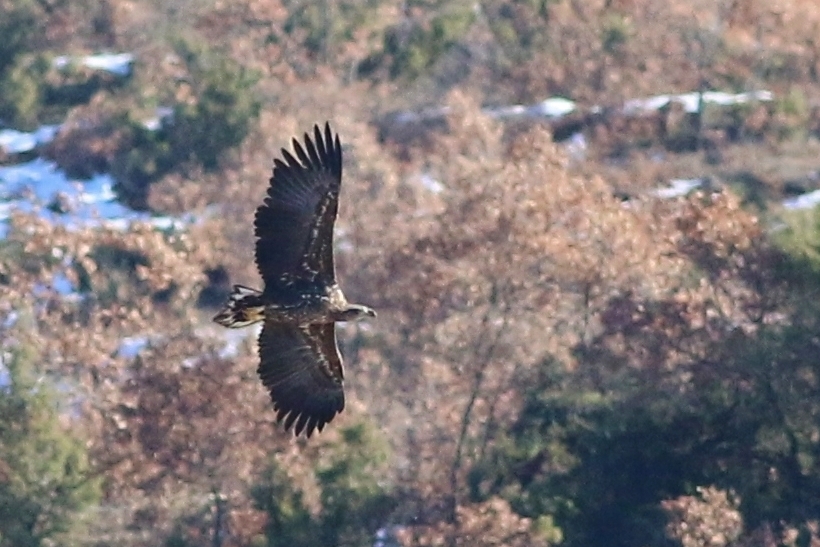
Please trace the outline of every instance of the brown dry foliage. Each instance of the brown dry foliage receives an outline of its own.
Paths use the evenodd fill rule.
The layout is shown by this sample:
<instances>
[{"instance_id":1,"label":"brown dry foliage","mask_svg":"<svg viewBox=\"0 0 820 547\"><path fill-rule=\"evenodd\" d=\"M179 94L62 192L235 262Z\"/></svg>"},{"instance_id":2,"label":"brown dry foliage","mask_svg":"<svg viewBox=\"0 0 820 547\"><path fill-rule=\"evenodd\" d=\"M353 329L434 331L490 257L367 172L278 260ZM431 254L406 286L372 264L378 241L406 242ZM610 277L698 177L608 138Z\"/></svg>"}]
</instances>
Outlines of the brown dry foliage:
<instances>
[{"instance_id":1,"label":"brown dry foliage","mask_svg":"<svg viewBox=\"0 0 820 547\"><path fill-rule=\"evenodd\" d=\"M545 547L549 544L534 533L531 519L523 518L512 511L508 503L500 498L493 498L485 502L461 506L457 508L458 527L442 522L429 526L409 526L398 529L394 534L400 545L407 547L438 547L447 545L485 547L501 546L510 547ZM454 541L448 542L447 538L455 537Z\"/></svg>"},{"instance_id":2,"label":"brown dry foliage","mask_svg":"<svg viewBox=\"0 0 820 547\"><path fill-rule=\"evenodd\" d=\"M671 517L666 531L672 537L680 541L683 547L724 547L738 539L743 529L743 522L741 514L737 509L739 502L731 493L712 487L697 487L698 496L682 496L674 500L669 500L662 503L663 508Z\"/></svg>"}]
</instances>

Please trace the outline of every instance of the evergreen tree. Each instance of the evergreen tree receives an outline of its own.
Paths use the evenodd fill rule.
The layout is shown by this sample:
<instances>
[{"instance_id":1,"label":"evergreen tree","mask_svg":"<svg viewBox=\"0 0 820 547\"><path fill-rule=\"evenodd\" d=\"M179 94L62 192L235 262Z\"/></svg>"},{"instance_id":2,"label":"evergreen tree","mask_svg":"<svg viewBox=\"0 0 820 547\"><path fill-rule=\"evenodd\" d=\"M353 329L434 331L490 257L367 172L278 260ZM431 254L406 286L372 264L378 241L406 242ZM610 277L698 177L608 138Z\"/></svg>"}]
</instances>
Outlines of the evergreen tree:
<instances>
[{"instance_id":1,"label":"evergreen tree","mask_svg":"<svg viewBox=\"0 0 820 547\"><path fill-rule=\"evenodd\" d=\"M88 477L88 463L83 443L68 433L61 425L56 403L58 394L49 384L48 379L38 373L36 365L36 354L28 348L15 348L0 355L0 368L5 368L4 382L0 389L0 506L0 547L25 547L42 545L47 538L54 538L70 529L74 515L84 507L99 500L98 482Z\"/></svg>"}]
</instances>

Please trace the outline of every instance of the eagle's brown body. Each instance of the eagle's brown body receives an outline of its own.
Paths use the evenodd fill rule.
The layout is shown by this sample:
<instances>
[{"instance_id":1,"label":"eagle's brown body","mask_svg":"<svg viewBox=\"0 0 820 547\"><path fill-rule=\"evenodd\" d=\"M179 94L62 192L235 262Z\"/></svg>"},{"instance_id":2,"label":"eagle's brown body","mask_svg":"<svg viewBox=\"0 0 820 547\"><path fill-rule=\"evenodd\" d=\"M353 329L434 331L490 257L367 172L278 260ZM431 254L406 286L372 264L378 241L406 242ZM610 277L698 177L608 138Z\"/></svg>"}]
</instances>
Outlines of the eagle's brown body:
<instances>
[{"instance_id":1,"label":"eagle's brown body","mask_svg":"<svg viewBox=\"0 0 820 547\"><path fill-rule=\"evenodd\" d=\"M342 171L342 154L338 136L334 138L327 123L323 133L315 126L313 139L305 133L303 146L294 139L293 144L296 157L282 149L284 161L276 159L266 199L255 214L256 262L265 285L263 292L237 284L227 305L213 320L232 329L263 321L263 327L259 339L260 362L258 373L270 393L279 422L284 420L286 430L293 426L297 436L304 431L308 437L316 429L320 429L344 408L343 369L335 334L335 323L376 316L372 309L349 303L336 282L333 254L333 227L337 213Z\"/></svg>"}]
</instances>

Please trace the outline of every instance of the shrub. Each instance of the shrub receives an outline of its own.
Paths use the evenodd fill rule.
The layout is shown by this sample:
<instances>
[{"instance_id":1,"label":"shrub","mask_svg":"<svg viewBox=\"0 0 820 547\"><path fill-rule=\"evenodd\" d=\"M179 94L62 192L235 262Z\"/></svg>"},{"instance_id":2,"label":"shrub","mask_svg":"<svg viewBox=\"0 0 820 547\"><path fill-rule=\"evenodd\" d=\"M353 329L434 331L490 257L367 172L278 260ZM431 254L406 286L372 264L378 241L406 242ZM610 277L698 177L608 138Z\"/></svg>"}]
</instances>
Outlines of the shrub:
<instances>
[{"instance_id":1,"label":"shrub","mask_svg":"<svg viewBox=\"0 0 820 547\"><path fill-rule=\"evenodd\" d=\"M454 45L463 37L475 19L472 8L450 9L433 17L427 23L414 25L409 31L401 24L387 30L384 35L382 51L369 57L360 65L360 76L366 76L382 66L387 67L391 78L399 78L414 79L422 75L431 67Z\"/></svg>"},{"instance_id":2,"label":"shrub","mask_svg":"<svg viewBox=\"0 0 820 547\"><path fill-rule=\"evenodd\" d=\"M807 136L811 113L811 108L806 94L799 87L791 87L788 93L783 97L777 99L773 116L773 123L776 137L780 140L785 140L793 138L804 138Z\"/></svg>"},{"instance_id":3,"label":"shrub","mask_svg":"<svg viewBox=\"0 0 820 547\"><path fill-rule=\"evenodd\" d=\"M193 81L193 90L196 100L192 103L178 103L174 109L174 115L168 128L171 154L175 161L194 160L208 170L217 168L219 156L225 151L241 143L259 113L260 103L253 95L252 88L258 80L258 75L225 57L207 52L197 52L185 47L185 56Z\"/></svg>"},{"instance_id":4,"label":"shrub","mask_svg":"<svg viewBox=\"0 0 820 547\"><path fill-rule=\"evenodd\" d=\"M781 272L795 289L800 291L815 290L820 288L818 273L820 273L820 207L806 210L791 211L781 217L785 225L773 234L774 242L787 254L788 259L781 264L779 268Z\"/></svg>"},{"instance_id":5,"label":"shrub","mask_svg":"<svg viewBox=\"0 0 820 547\"><path fill-rule=\"evenodd\" d=\"M613 14L605 18L602 31L602 46L603 50L611 54L616 54L627 42L633 31L629 18L621 15Z\"/></svg>"},{"instance_id":6,"label":"shrub","mask_svg":"<svg viewBox=\"0 0 820 547\"><path fill-rule=\"evenodd\" d=\"M111 170L116 182L115 188L122 200L134 209L148 209L147 199L150 185L162 177L190 162L209 170L216 170L225 151L241 143L259 113L260 103L253 93L252 88L258 80L258 75L222 55L181 41L176 47L188 71L192 97L190 101L177 99L173 107L173 114L163 119L158 129L151 129L128 112L121 114L118 125L125 129L124 145Z\"/></svg>"},{"instance_id":7,"label":"shrub","mask_svg":"<svg viewBox=\"0 0 820 547\"><path fill-rule=\"evenodd\" d=\"M68 63L66 66L50 70L45 85L44 101L49 105L58 106L66 109L70 107L87 103L98 93L102 90L113 90L125 86L130 79L131 74L121 75L81 66L74 63Z\"/></svg>"},{"instance_id":8,"label":"shrub","mask_svg":"<svg viewBox=\"0 0 820 547\"><path fill-rule=\"evenodd\" d=\"M507 58L513 62L519 62L532 57L534 53L546 49L551 33L547 26L549 21L549 12L551 0L518 0L513 2L499 1L487 2L484 8L487 12L487 21L497 43Z\"/></svg>"},{"instance_id":9,"label":"shrub","mask_svg":"<svg viewBox=\"0 0 820 547\"><path fill-rule=\"evenodd\" d=\"M32 128L37 124L43 105L44 91L44 78L48 68L48 61L44 56L36 55L18 55L4 71L0 71L0 120L17 127Z\"/></svg>"},{"instance_id":10,"label":"shrub","mask_svg":"<svg viewBox=\"0 0 820 547\"><path fill-rule=\"evenodd\" d=\"M114 187L120 199L134 209L143 210L148 208L147 202L150 185L171 170L175 164L170 138L170 129L166 125L155 131L145 127L143 123L135 119L128 112L119 116L114 125L122 127L124 132L123 147L112 163L112 175L116 182Z\"/></svg>"},{"instance_id":11,"label":"shrub","mask_svg":"<svg viewBox=\"0 0 820 547\"><path fill-rule=\"evenodd\" d=\"M299 52L294 56L289 56L288 61L293 64L302 64L302 70L311 71L316 68L316 58L325 63L342 65L351 60L351 44L357 42L365 35L377 32L377 28L383 25L384 14L382 10L383 0L328 0L317 2L298 0L285 0L283 4L288 13L282 29L288 36L288 42L298 43ZM303 60L299 53L308 53Z\"/></svg>"},{"instance_id":12,"label":"shrub","mask_svg":"<svg viewBox=\"0 0 820 547\"><path fill-rule=\"evenodd\" d=\"M0 5L0 34L3 38L0 42L0 78L2 78L7 69L14 64L18 56L28 49L32 40L36 35L38 28L33 2L27 1L15 1L1 0Z\"/></svg>"},{"instance_id":13,"label":"shrub","mask_svg":"<svg viewBox=\"0 0 820 547\"><path fill-rule=\"evenodd\" d=\"M676 499L663 502L663 509L671 516L667 529L669 536L679 540L684 547L722 547L736 540L740 535L743 529L742 517L737 508L738 502L730 493L713 487L697 487L695 496L682 496Z\"/></svg>"}]
</instances>

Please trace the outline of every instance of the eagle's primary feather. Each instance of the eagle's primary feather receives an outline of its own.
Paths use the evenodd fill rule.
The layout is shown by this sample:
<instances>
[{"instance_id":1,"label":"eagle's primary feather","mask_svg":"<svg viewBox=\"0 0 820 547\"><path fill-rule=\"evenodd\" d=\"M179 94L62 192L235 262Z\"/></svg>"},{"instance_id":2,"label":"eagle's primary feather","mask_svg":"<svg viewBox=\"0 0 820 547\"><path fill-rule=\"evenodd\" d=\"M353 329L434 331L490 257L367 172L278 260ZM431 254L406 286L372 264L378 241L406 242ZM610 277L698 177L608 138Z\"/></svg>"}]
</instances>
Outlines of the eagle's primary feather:
<instances>
[{"instance_id":1,"label":"eagle's primary feather","mask_svg":"<svg viewBox=\"0 0 820 547\"><path fill-rule=\"evenodd\" d=\"M279 421L298 435L304 432L308 437L316 430L320 430L344 408L343 369L335 332L335 322L376 316L372 309L348 303L337 283L333 254L333 228L337 213L342 174L342 152L339 138L326 123L323 131L315 125L313 135L305 134L303 144L293 139L293 154L282 148L282 159L275 159L273 172L264 202L256 211L254 223L256 240L255 259L265 287L261 292L237 284L227 305L213 320L227 327L241 327L263 320L263 327L259 337L260 364L257 372L269 391Z\"/></svg>"},{"instance_id":2,"label":"eagle's primary feather","mask_svg":"<svg viewBox=\"0 0 820 547\"><path fill-rule=\"evenodd\" d=\"M294 138L293 147L298 159L282 148L283 160L274 159L274 170L264 203L257 209L255 217L256 262L266 287L276 285L283 274L319 277L328 285L336 281L333 259L333 227L337 215L342 173L342 153L338 134L334 139L327 124L323 136L317 125L314 129L315 144L308 134L304 136L305 148Z\"/></svg>"}]
</instances>

